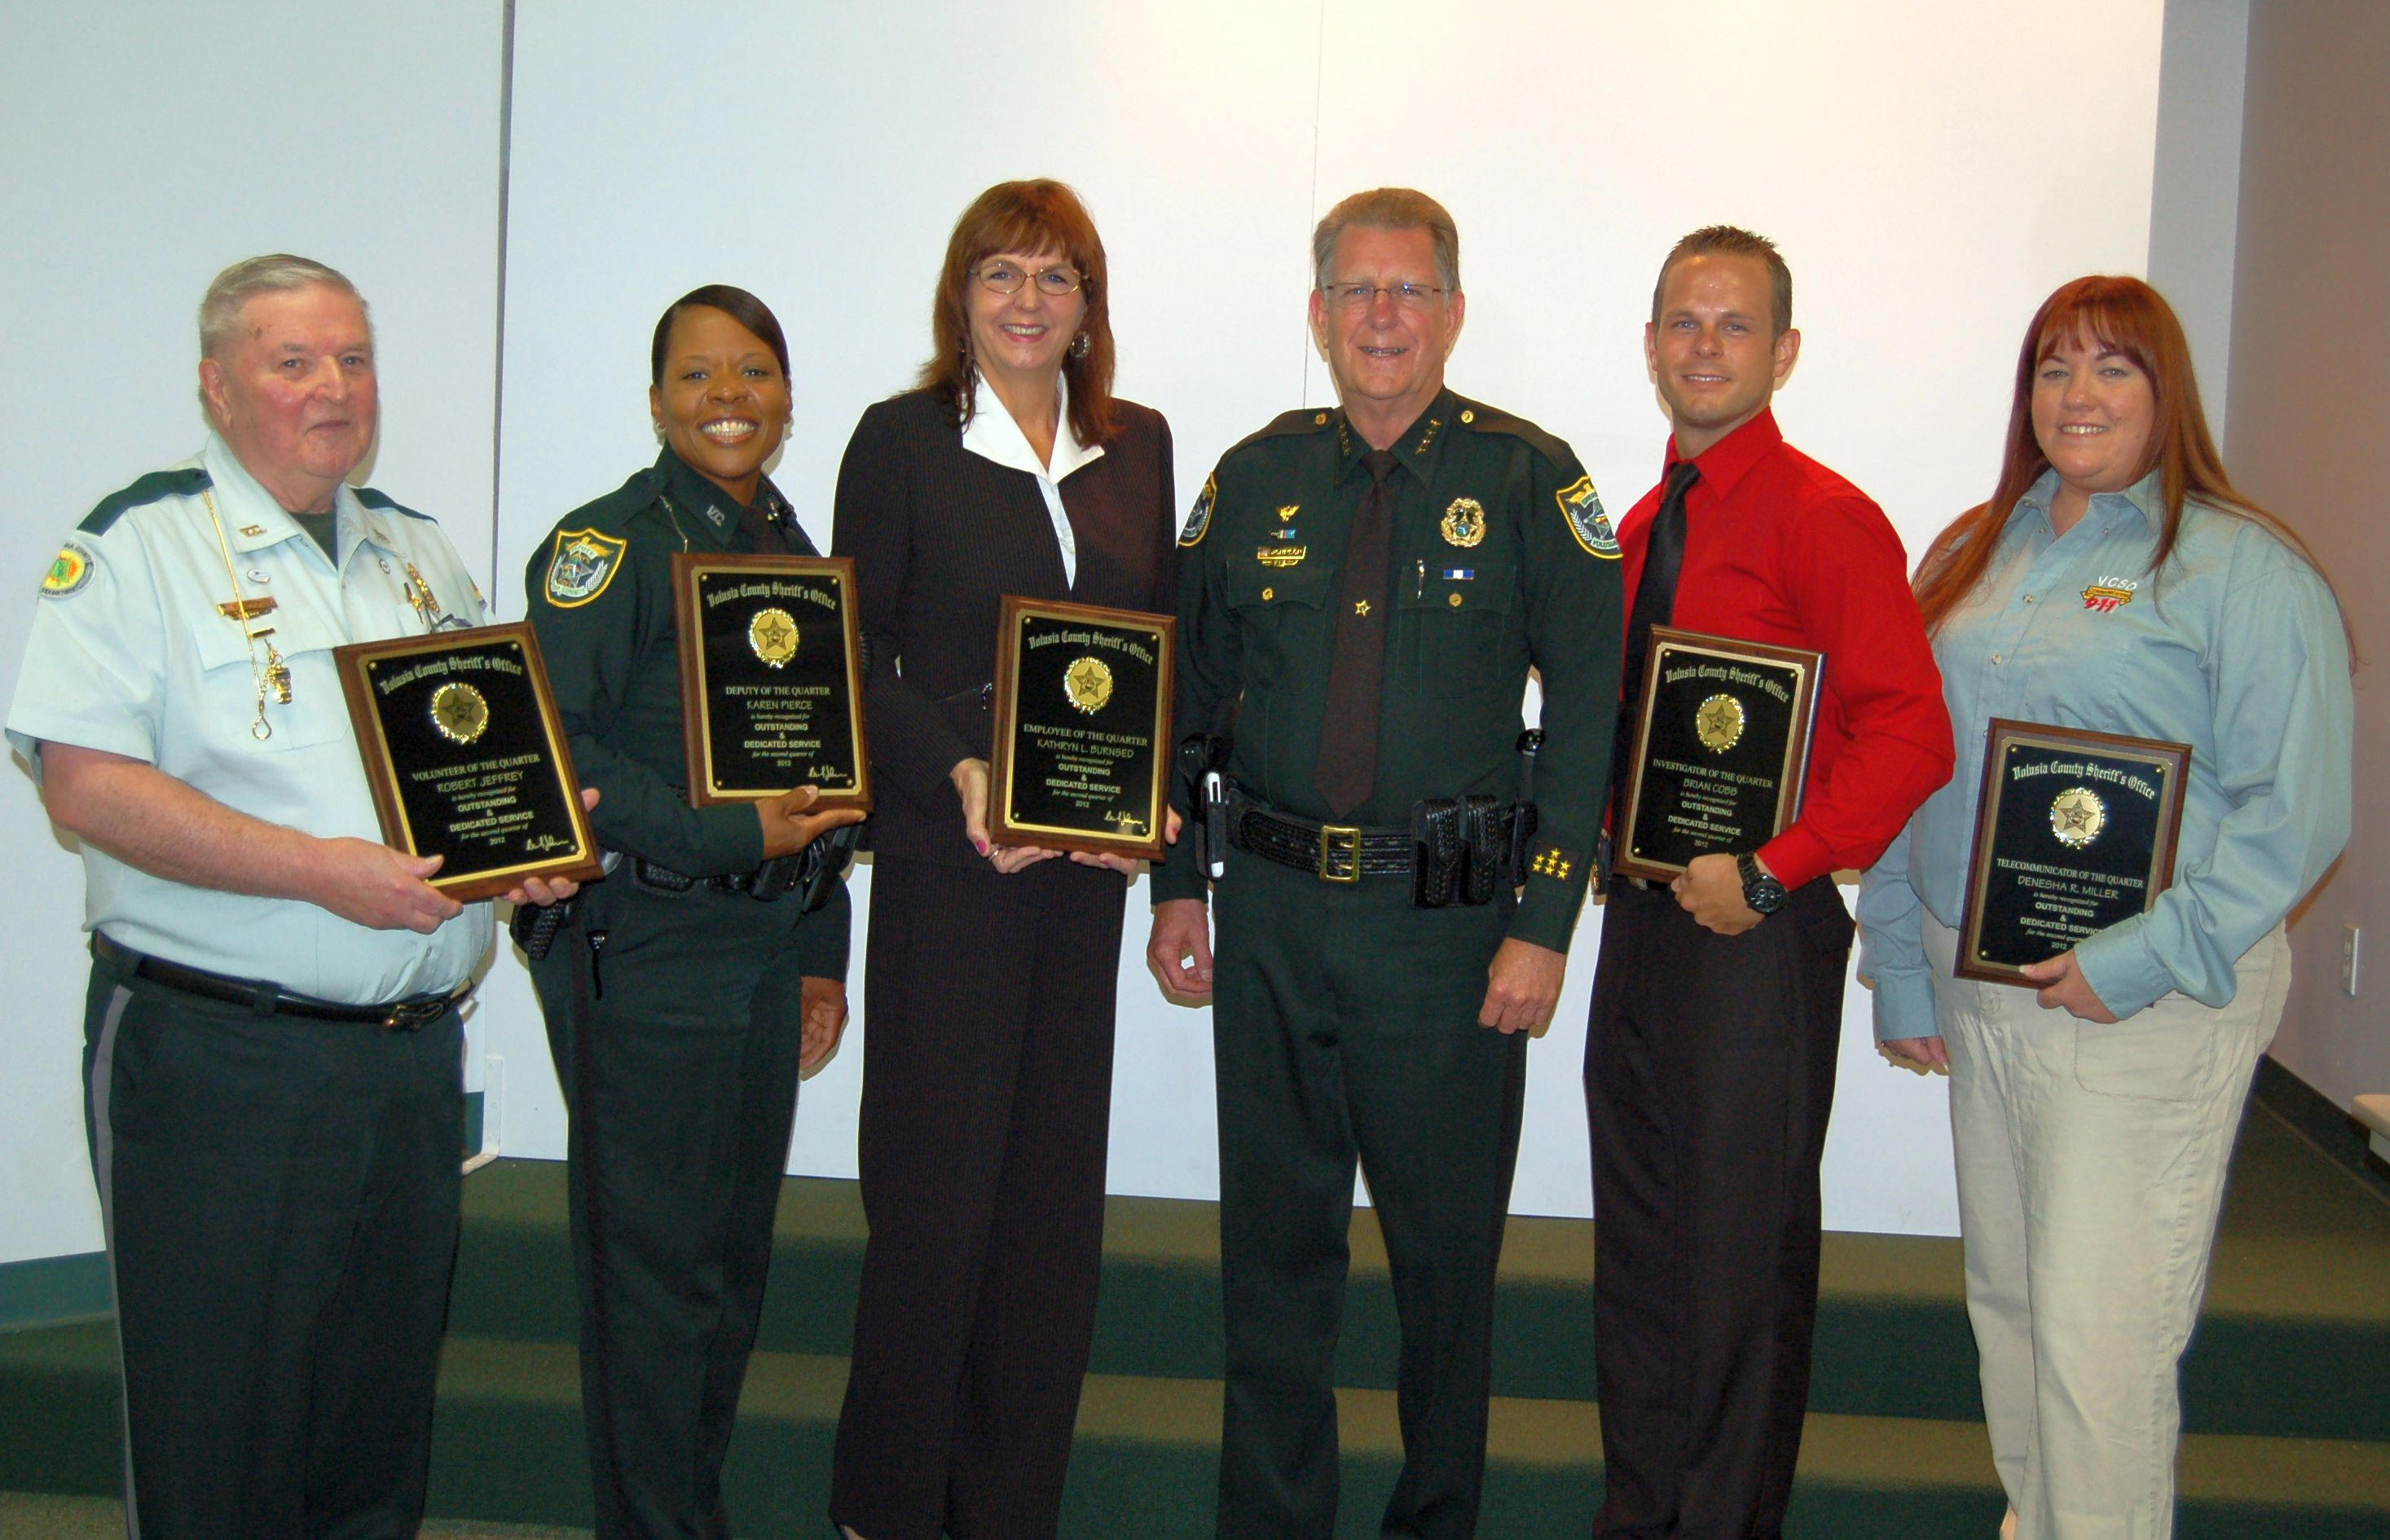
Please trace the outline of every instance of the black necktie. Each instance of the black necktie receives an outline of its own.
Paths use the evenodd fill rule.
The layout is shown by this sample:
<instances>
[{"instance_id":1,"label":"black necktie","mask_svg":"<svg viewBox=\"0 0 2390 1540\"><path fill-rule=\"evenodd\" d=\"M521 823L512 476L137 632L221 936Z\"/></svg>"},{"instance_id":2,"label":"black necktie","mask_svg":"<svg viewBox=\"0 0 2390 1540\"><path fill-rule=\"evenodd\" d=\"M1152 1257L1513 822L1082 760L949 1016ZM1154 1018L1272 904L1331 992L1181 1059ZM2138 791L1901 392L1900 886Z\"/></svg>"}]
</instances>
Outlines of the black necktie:
<instances>
[{"instance_id":1,"label":"black necktie","mask_svg":"<svg viewBox=\"0 0 2390 1540\"><path fill-rule=\"evenodd\" d=\"M1634 729L1641 706L1643 680L1652 626L1669 622L1686 545L1686 495L1700 473L1694 462L1686 458L1668 468L1663 497L1652 522L1646 558L1627 626L1622 670L1623 692L1611 790L1614 802L1623 802ZM1625 830L1615 830L1623 841Z\"/></svg>"},{"instance_id":2,"label":"black necktie","mask_svg":"<svg viewBox=\"0 0 2390 1540\"><path fill-rule=\"evenodd\" d=\"M1386 635L1393 504L1388 478L1398 462L1391 452L1376 449L1363 458L1372 479L1354 520L1341 572L1326 699L1314 784L1334 817L1342 818L1368 799L1373 788L1377 759Z\"/></svg>"}]
</instances>

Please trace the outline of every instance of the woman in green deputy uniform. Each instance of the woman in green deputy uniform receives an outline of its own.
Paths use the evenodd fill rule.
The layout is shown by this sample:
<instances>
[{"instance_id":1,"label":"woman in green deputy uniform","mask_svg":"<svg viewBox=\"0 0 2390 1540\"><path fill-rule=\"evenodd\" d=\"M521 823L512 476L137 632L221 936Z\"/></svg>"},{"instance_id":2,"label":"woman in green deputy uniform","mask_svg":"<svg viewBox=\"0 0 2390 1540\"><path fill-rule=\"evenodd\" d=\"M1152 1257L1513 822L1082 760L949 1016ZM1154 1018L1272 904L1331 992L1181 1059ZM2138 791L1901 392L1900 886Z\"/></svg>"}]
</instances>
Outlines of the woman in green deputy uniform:
<instances>
[{"instance_id":1,"label":"woman in green deputy uniform","mask_svg":"<svg viewBox=\"0 0 2390 1540\"><path fill-rule=\"evenodd\" d=\"M583 1394L599 1537L728 1534L718 1481L758 1316L800 1073L829 1053L844 1025L848 912L842 883L808 915L802 880L766 901L750 880L765 862L796 854L856 811L812 812L813 788L776 801L692 808L685 796L682 704L669 571L672 552L816 554L762 467L779 446L792 410L785 339L770 310L746 290L716 285L695 289L665 311L653 334L649 400L662 450L654 465L563 519L526 571L529 607L578 772L603 794L593 823L613 863L532 969L570 1115L570 1220L580 1304Z\"/></svg>"}]
</instances>

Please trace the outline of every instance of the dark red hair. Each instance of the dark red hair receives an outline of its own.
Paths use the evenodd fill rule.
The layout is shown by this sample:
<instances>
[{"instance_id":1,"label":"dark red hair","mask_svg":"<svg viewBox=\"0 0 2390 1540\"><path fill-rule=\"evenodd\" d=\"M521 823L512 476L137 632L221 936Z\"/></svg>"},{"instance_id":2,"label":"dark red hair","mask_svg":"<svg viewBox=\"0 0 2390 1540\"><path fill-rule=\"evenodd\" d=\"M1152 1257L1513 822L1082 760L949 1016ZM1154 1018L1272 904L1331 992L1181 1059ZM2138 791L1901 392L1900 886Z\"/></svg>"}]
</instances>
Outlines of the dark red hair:
<instances>
[{"instance_id":1,"label":"dark red hair","mask_svg":"<svg viewBox=\"0 0 2390 1540\"><path fill-rule=\"evenodd\" d=\"M2049 465L2035 435L2031 406L2036 376L2044 362L2070 340L2089 340L2129 359L2151 381L2155 417L2146 462L2137 469L2136 480L2158 472L2162 523L2151 571L2159 574L2176 545L2183 506L2188 498L2262 525L2320 571L2313 555L2292 530L2233 489L2204 418L2187 340L2176 314L2155 289L2136 277L2091 276L2063 285L2044 302L2026 329L2016 367L2011 416L1999 476L1992 498L1961 515L1932 541L1913 585L1929 634L1983 581L2005 521Z\"/></svg>"},{"instance_id":2,"label":"dark red hair","mask_svg":"<svg viewBox=\"0 0 2390 1540\"><path fill-rule=\"evenodd\" d=\"M945 395L962 424L975 412L976 370L970 349L967 290L972 270L985 258L1005 252L1058 253L1081 274L1086 308L1081 328L1088 342L1085 353L1067 350L1061 366L1070 398L1069 413L1074 436L1084 444L1101 444L1111 436L1114 345L1109 323L1108 279L1103 246L1086 209L1071 187L1047 178L1001 183L985 190L965 210L952 233L932 303L933 354L921 367L918 384Z\"/></svg>"}]
</instances>

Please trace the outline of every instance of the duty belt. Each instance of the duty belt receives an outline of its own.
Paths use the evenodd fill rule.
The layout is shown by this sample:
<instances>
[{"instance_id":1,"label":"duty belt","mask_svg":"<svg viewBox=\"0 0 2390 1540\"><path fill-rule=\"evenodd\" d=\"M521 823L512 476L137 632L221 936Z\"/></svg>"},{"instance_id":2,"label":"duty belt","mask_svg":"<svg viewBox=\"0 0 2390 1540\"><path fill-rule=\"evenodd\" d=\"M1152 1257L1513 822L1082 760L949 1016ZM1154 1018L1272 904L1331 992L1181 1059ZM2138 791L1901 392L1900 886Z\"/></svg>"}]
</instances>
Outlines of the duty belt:
<instances>
[{"instance_id":1,"label":"duty belt","mask_svg":"<svg viewBox=\"0 0 2390 1540\"><path fill-rule=\"evenodd\" d=\"M733 892L749 892L754 884L755 873L751 871L701 877L691 876L657 863L626 853L625 860L629 865L633 880L638 887L667 895L679 895L700 887L718 888Z\"/></svg>"},{"instance_id":2,"label":"duty belt","mask_svg":"<svg viewBox=\"0 0 2390 1540\"><path fill-rule=\"evenodd\" d=\"M91 945L96 956L133 976L183 993L269 1014L314 1020L376 1025L392 1031L417 1032L456 1008L471 991L469 983L450 995L424 995L379 1005L351 1005L291 994L272 982L245 980L181 965L127 948L95 930Z\"/></svg>"},{"instance_id":3,"label":"duty belt","mask_svg":"<svg viewBox=\"0 0 2390 1540\"><path fill-rule=\"evenodd\" d=\"M1354 883L1365 877L1409 876L1413 869L1413 835L1407 827L1367 828L1325 824L1272 810L1232 791L1228 817L1229 840L1236 848L1331 882Z\"/></svg>"}]
</instances>

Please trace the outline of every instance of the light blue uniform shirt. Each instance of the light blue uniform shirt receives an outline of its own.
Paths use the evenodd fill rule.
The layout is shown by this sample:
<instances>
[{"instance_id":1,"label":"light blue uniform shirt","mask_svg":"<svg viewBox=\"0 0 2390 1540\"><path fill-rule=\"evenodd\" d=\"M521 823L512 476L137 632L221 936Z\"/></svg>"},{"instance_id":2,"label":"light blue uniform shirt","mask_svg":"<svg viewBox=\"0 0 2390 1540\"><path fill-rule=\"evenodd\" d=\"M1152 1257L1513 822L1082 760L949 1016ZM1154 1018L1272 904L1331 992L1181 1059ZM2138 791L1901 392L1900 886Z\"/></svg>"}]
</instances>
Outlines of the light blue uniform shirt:
<instances>
[{"instance_id":1,"label":"light blue uniform shirt","mask_svg":"<svg viewBox=\"0 0 2390 1540\"><path fill-rule=\"evenodd\" d=\"M212 434L200 455L108 501L69 539L39 602L5 733L40 773L40 742L71 743L146 762L238 812L321 837L381 838L331 650L338 644L423 633L430 625L405 596L411 562L451 622L480 624L483 599L435 522L342 485L334 501L340 569ZM491 947L491 905L472 905L430 935L363 928L312 904L188 887L135 868L84 842L87 926L140 953L330 1000L364 1004L458 988ZM241 624L220 610L235 585L199 488L210 488L241 595L276 603L251 628L266 628L291 674L292 701L265 700L271 737L252 737L259 692Z\"/></svg>"},{"instance_id":2,"label":"light blue uniform shirt","mask_svg":"<svg viewBox=\"0 0 2390 1540\"><path fill-rule=\"evenodd\" d=\"M2087 937L2075 950L2085 980L2120 1020L2175 990L2213 1007L2233 998L2237 959L2281 921L2340 851L2350 834L2353 712L2349 655L2335 599L2315 570L2260 524L2193 504L2184 507L2176 545L2162 573L2151 571L2164 506L2155 473L2124 493L2096 494L2074 529L2055 536L2047 510L2059 481L2048 471L2019 503L2001 532L1984 585L1951 611L1933 642L1959 746L1959 769L1864 879L1860 894L1861 976L1872 980L1878 1038L1934 1037L1933 980L1921 949L1921 906L1948 927L1960 922L1989 718L2005 717L2191 745L2174 880L2148 912Z\"/></svg>"}]
</instances>

